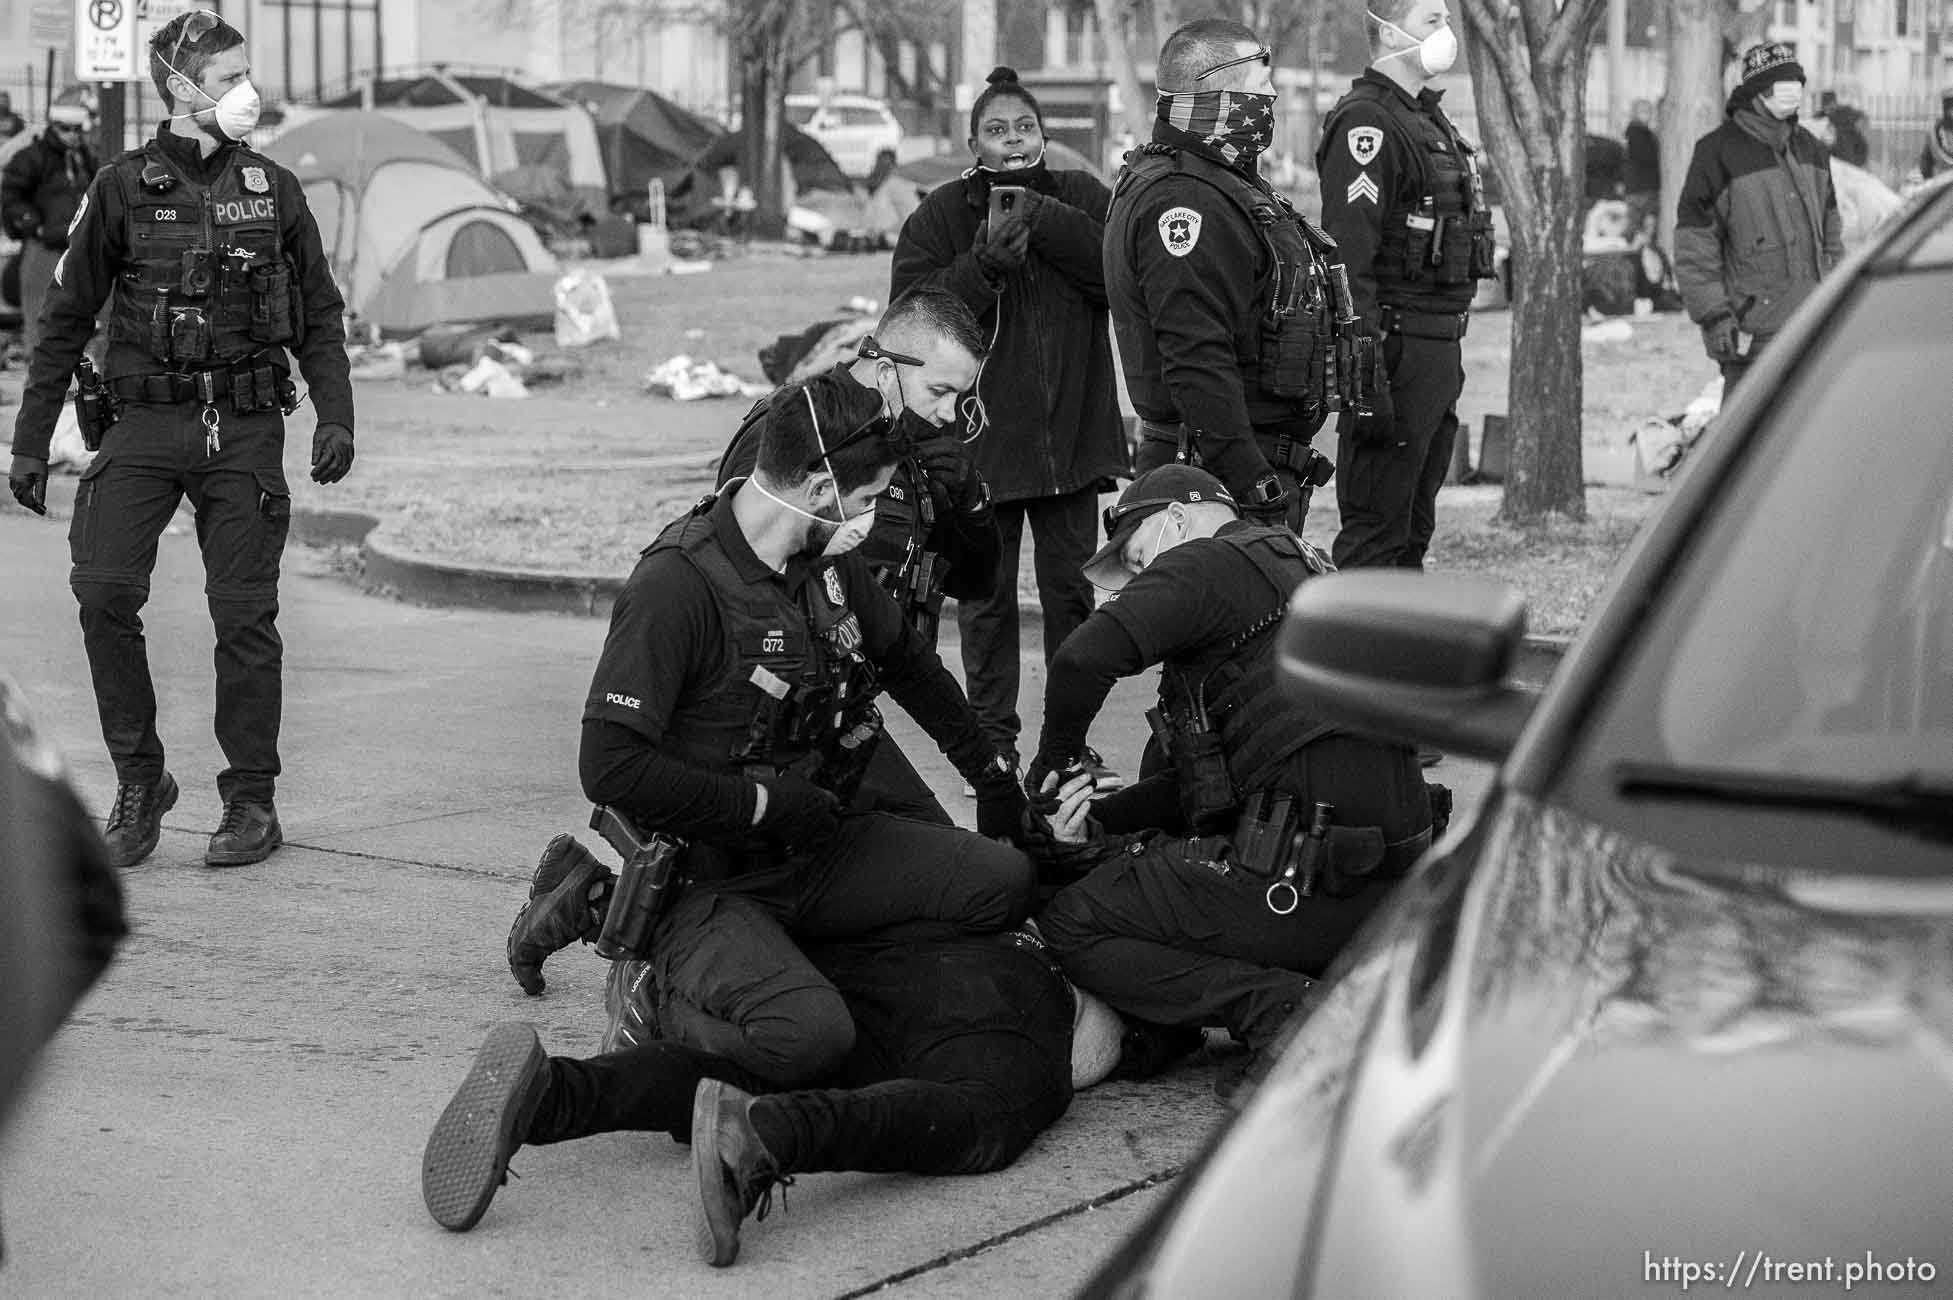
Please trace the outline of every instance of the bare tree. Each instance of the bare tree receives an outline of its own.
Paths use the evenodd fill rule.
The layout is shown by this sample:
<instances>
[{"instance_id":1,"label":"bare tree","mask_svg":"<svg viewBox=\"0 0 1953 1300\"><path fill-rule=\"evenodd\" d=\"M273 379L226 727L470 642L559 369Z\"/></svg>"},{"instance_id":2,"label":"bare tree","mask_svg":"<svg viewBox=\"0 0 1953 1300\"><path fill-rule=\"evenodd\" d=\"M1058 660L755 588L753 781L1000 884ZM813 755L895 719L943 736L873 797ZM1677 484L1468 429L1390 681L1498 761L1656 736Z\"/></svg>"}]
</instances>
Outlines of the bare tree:
<instances>
[{"instance_id":1,"label":"bare tree","mask_svg":"<svg viewBox=\"0 0 1953 1300\"><path fill-rule=\"evenodd\" d=\"M784 138L784 98L793 72L818 51L820 34L815 30L806 0L728 0L724 20L738 77L741 112L741 158L757 205L753 217L755 233L776 238L786 230L786 202L783 183Z\"/></svg>"},{"instance_id":2,"label":"bare tree","mask_svg":"<svg viewBox=\"0 0 1953 1300\"><path fill-rule=\"evenodd\" d=\"M1478 118L1501 186L1510 233L1513 296L1509 466L1500 517L1509 522L1531 522L1552 514L1586 517L1582 465L1582 205L1585 163L1584 91L1593 35L1604 5L1594 0L1461 0Z\"/></svg>"}]
</instances>

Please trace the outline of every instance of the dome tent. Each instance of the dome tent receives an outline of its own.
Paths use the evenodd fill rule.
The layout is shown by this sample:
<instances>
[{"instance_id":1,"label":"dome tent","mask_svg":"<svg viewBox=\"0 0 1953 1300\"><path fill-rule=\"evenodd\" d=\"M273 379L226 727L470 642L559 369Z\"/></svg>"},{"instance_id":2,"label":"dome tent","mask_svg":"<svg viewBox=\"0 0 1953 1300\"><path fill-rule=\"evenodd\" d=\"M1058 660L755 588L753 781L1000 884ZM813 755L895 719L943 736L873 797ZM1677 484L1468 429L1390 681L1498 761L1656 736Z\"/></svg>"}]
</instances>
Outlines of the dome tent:
<instances>
[{"instance_id":1,"label":"dome tent","mask_svg":"<svg viewBox=\"0 0 1953 1300\"><path fill-rule=\"evenodd\" d=\"M553 319L556 261L506 198L487 185L455 150L417 129L377 112L346 111L324 114L283 132L264 152L296 173L318 225L326 253L354 319L390 335L413 334L435 323L472 321L545 322Z\"/></svg>"}]
</instances>

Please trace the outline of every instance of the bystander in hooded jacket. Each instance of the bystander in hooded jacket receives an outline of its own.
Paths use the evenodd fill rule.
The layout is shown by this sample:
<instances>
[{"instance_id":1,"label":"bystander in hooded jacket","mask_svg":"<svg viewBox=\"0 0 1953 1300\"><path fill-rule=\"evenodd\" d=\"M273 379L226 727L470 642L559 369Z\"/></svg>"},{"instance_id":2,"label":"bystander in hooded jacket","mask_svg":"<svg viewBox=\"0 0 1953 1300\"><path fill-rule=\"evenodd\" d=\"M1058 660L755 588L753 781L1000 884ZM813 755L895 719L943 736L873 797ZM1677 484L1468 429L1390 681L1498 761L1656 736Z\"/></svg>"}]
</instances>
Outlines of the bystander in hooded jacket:
<instances>
[{"instance_id":1,"label":"bystander in hooded jacket","mask_svg":"<svg viewBox=\"0 0 1953 1300\"><path fill-rule=\"evenodd\" d=\"M66 249L70 224L99 166L83 135L70 142L57 138L53 124L9 158L0 177L0 224L8 234L24 241L31 240L52 251ZM61 126L71 125L66 112L80 115L74 126L86 126L82 111L57 105Z\"/></svg>"},{"instance_id":2,"label":"bystander in hooded jacket","mask_svg":"<svg viewBox=\"0 0 1953 1300\"><path fill-rule=\"evenodd\" d=\"M1004 181L1039 193L1027 259L1020 271L994 279L984 270L975 252L978 228L986 219L993 174L976 167L929 193L900 232L893 258L891 296L919 285L941 286L964 300L988 332L992 344L976 386L989 419L989 431L974 444L981 474L998 502L1057 496L1096 486L1105 491L1130 470L1117 392L1102 266L1103 223L1111 196L1105 185L1084 171L1050 170L1042 164L1003 174Z\"/></svg>"},{"instance_id":3,"label":"bystander in hooded jacket","mask_svg":"<svg viewBox=\"0 0 1953 1300\"><path fill-rule=\"evenodd\" d=\"M1843 258L1842 223L1825 147L1793 117L1779 121L1762 110L1748 82L1732 96L1724 122L1697 141L1678 202L1674 270L1688 316L1703 327L1731 317L1742 332L1767 338L1776 334L1817 284Z\"/></svg>"}]
</instances>

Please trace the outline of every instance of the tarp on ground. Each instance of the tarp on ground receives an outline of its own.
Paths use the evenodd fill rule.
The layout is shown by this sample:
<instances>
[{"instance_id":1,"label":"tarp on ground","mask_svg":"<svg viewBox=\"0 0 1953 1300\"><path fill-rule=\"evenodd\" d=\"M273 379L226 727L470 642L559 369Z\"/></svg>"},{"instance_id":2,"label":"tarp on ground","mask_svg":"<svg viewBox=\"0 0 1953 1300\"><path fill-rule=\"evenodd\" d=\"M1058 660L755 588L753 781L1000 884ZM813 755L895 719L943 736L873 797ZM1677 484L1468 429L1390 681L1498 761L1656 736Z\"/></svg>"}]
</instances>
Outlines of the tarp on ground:
<instances>
[{"instance_id":1,"label":"tarp on ground","mask_svg":"<svg viewBox=\"0 0 1953 1300\"><path fill-rule=\"evenodd\" d=\"M421 73L369 79L321 106L330 109L362 108L383 112L435 137L472 162L478 174L519 201L537 205L559 218L575 214L557 211L567 193L578 211L598 216L607 210L608 184L594 120L584 107L505 76L453 73L437 68Z\"/></svg>"},{"instance_id":2,"label":"tarp on ground","mask_svg":"<svg viewBox=\"0 0 1953 1300\"><path fill-rule=\"evenodd\" d=\"M444 143L390 116L375 112L343 110L322 114L282 132L264 151L296 174L320 229L323 244L355 324L373 326L388 336L408 335L440 322L495 321L547 323L553 319L557 262L509 199L480 179L467 161Z\"/></svg>"}]
</instances>

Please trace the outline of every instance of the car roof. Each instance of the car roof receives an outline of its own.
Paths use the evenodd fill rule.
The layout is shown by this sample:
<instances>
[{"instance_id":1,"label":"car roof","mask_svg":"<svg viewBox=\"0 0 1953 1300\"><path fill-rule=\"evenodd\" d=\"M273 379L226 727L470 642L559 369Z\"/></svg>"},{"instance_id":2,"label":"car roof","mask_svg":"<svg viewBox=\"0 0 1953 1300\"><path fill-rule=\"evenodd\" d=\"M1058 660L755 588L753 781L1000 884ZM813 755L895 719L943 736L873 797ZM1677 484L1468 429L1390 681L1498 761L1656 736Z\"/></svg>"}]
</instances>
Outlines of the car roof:
<instances>
[{"instance_id":1,"label":"car roof","mask_svg":"<svg viewBox=\"0 0 1953 1300\"><path fill-rule=\"evenodd\" d=\"M872 96L855 92L834 92L826 97L826 102L835 105L860 107L871 106L880 108L887 107L886 101ZM796 106L820 103L822 96L813 92L794 92L785 96L785 102Z\"/></svg>"}]
</instances>

